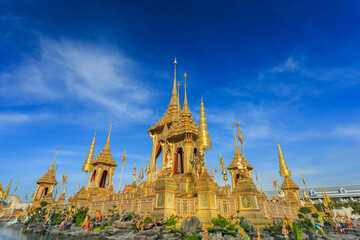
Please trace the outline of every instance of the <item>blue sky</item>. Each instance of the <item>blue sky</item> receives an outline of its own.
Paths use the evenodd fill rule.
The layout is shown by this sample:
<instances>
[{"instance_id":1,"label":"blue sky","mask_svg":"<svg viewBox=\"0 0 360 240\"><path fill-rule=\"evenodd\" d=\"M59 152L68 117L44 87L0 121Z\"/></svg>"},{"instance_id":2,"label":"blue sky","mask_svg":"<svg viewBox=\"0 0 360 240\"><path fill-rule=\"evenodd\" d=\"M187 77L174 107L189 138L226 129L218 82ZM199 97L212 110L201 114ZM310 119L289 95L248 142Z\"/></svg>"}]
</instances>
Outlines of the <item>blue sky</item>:
<instances>
[{"instance_id":1,"label":"blue sky","mask_svg":"<svg viewBox=\"0 0 360 240\"><path fill-rule=\"evenodd\" d=\"M69 175L67 196L74 193L79 180L83 181L84 174L81 170L95 131L97 155L105 144L111 119L114 119L111 141L111 151L115 160L120 164L122 152L126 149L128 158L123 182L130 182L133 165L145 164L151 153L151 139L145 131L161 117L170 101L173 75L173 59L177 56L181 99L182 104L184 89L183 72L188 72L187 87L189 106L194 118L198 121L201 95L204 100L210 135L214 148L207 152L207 161L211 167L218 167L220 151L227 165L232 160L234 149L232 126L238 116L244 139L245 154L248 161L254 166L265 189L272 190L272 175L280 180L276 140L279 139L286 160L296 182L301 185L300 169L304 172L308 186L347 184L359 184L360 126L359 94L360 88L360 23L360 3L355 1L229 1L93 1L17 1L0 1L0 180L5 186L12 177L14 182L20 181L17 193L21 196L36 189L36 180L48 170L59 145L57 180L67 170ZM114 184L117 191L121 168L115 169Z\"/></svg>"}]
</instances>

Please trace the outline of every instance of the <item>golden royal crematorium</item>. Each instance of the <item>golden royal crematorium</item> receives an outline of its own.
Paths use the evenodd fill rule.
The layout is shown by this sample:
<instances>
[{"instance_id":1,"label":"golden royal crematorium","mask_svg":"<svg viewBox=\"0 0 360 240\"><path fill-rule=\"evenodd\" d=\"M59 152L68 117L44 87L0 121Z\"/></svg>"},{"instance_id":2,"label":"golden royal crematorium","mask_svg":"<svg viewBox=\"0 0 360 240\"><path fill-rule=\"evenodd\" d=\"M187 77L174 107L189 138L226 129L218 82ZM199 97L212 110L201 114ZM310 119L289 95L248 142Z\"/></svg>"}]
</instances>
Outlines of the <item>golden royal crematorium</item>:
<instances>
[{"instance_id":1,"label":"golden royal crematorium","mask_svg":"<svg viewBox=\"0 0 360 240\"><path fill-rule=\"evenodd\" d=\"M210 172L205 160L206 151L211 150L212 145L207 126L203 99L201 99L200 119L198 125L194 120L188 105L186 89L186 72L184 76L185 80L184 101L181 107L177 87L176 67L177 63L175 58L174 67L174 76L172 92L170 102L163 116L153 125L147 131L153 143L151 157L148 161L145 170L146 178L142 166L138 176L136 176L136 166L134 167L132 183L126 184L123 191L114 192L113 181L114 170L118 165L113 159L110 149L110 142L111 126L106 144L101 152L94 158L95 135L82 170L90 174L86 185L81 188L74 196L70 196L68 204L79 206L88 206L93 215L99 208L105 215L114 204L119 208L122 204L127 210L154 217L168 217L173 214L183 219L190 216L197 216L205 225L210 225L211 219L220 214L224 216L244 216L255 224L262 226L273 221L271 219L297 218L298 208L302 206L300 200L298 192L299 188L293 181L278 143L280 170L280 175L285 178L281 188L285 194L284 198L274 196L272 200L268 199L267 195L254 184L252 175L253 167L243 154L243 140L238 123L237 125L238 137L242 146L242 152L240 151L234 127L234 156L229 166L225 166L220 154L220 159L223 187L219 186L213 172ZM54 204L62 205L66 195L60 191L61 195L60 201L55 202L53 196L53 190L57 182L55 178L55 159L48 172L37 181L38 188L33 199L34 204L44 201ZM125 152L121 164L123 168L127 158ZM230 181L231 185L227 184L227 169L230 173ZM161 169L156 168L157 162L161 161Z\"/></svg>"}]
</instances>

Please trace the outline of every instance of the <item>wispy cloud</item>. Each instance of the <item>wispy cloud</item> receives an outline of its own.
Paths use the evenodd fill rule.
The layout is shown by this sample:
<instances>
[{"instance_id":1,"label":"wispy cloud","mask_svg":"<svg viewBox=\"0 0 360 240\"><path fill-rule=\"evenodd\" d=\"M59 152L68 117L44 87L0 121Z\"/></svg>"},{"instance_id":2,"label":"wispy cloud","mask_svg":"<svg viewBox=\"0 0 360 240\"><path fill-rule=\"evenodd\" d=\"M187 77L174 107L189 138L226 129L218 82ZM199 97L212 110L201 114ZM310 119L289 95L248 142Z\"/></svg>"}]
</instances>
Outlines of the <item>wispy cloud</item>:
<instances>
[{"instance_id":1,"label":"wispy cloud","mask_svg":"<svg viewBox=\"0 0 360 240\"><path fill-rule=\"evenodd\" d=\"M300 65L299 62L295 61L293 57L294 56L290 56L284 63L279 66L277 66L271 69L270 72L278 73L287 72L293 72L300 69Z\"/></svg>"},{"instance_id":2,"label":"wispy cloud","mask_svg":"<svg viewBox=\"0 0 360 240\"><path fill-rule=\"evenodd\" d=\"M23 113L14 112L10 112L8 113L0 113L0 133L5 130L14 125L15 124L41 120L47 119L51 117L51 115L47 113L33 113L29 114Z\"/></svg>"},{"instance_id":3,"label":"wispy cloud","mask_svg":"<svg viewBox=\"0 0 360 240\"><path fill-rule=\"evenodd\" d=\"M345 125L341 126L337 126L331 133L337 136L344 137L351 137L360 138L360 125Z\"/></svg>"},{"instance_id":4,"label":"wispy cloud","mask_svg":"<svg viewBox=\"0 0 360 240\"><path fill-rule=\"evenodd\" d=\"M59 102L72 104L95 110L100 108L104 112L110 112L115 115L124 119L141 120L151 115L152 110L147 107L145 103L152 95L150 87L144 82L139 80L136 76L136 71L141 68L135 62L124 55L111 46L100 47L93 44L80 43L64 39L57 41L45 38L40 38L39 53L37 58L26 56L23 63L11 70L0 74L0 81L3 83L0 89L0 97L6 99L7 105L34 105L42 103L55 103Z\"/></svg>"}]
</instances>

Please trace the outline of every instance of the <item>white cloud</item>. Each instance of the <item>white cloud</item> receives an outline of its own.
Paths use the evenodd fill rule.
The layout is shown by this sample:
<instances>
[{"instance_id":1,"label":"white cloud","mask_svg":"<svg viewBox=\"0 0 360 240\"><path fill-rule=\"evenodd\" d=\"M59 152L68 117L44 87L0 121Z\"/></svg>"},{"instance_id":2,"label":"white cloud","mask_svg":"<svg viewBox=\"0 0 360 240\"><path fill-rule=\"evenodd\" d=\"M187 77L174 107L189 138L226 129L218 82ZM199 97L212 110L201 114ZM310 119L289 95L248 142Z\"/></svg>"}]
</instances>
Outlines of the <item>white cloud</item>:
<instances>
[{"instance_id":1,"label":"white cloud","mask_svg":"<svg viewBox=\"0 0 360 240\"><path fill-rule=\"evenodd\" d=\"M145 119L151 115L152 110L146 107L146 103L152 94L149 86L145 83L138 80L136 74L140 67L133 61L122 54L111 46L101 47L91 44L79 43L67 40L56 41L44 38L40 38L39 53L38 58L26 57L23 63L11 70L0 74L0 80L2 83L0 90L0 96L6 99L7 105L29 105L52 102L61 102L63 104L79 105L94 110L98 109L105 113L108 112L120 118L135 120L141 120Z\"/></svg>"},{"instance_id":2,"label":"white cloud","mask_svg":"<svg viewBox=\"0 0 360 240\"><path fill-rule=\"evenodd\" d=\"M36 113L29 114L13 112L9 112L11 113L0 113L0 132L4 130L9 129L9 127L15 124L22 123L24 123L38 120L42 120L47 119L51 117L51 115L47 113Z\"/></svg>"},{"instance_id":3,"label":"white cloud","mask_svg":"<svg viewBox=\"0 0 360 240\"><path fill-rule=\"evenodd\" d=\"M345 125L341 126L337 126L332 132L332 134L343 137L353 137L360 138L360 125Z\"/></svg>"},{"instance_id":4,"label":"white cloud","mask_svg":"<svg viewBox=\"0 0 360 240\"><path fill-rule=\"evenodd\" d=\"M275 72L279 73L284 72L293 72L300 69L300 67L299 62L295 61L293 57L291 55L284 63L278 66L271 69L270 72Z\"/></svg>"}]
</instances>

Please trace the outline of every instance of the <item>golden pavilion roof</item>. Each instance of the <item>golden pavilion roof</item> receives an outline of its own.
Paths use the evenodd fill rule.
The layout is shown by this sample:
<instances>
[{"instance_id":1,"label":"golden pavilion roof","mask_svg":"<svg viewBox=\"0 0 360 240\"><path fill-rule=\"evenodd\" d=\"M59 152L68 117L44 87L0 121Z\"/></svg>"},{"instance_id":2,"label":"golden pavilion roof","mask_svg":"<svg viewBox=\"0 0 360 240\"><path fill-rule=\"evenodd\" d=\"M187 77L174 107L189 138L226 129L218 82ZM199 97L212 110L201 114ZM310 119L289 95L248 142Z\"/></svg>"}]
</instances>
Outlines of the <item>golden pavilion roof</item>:
<instances>
[{"instance_id":1,"label":"golden pavilion roof","mask_svg":"<svg viewBox=\"0 0 360 240\"><path fill-rule=\"evenodd\" d=\"M180 113L180 117L179 118L175 120L170 129L168 138L172 138L178 136L188 133L192 133L194 138L194 140L196 140L198 135L198 127L194 119L193 118L188 106L186 88L186 77L187 77L186 73L184 74L185 80L185 92L183 109Z\"/></svg>"},{"instance_id":2,"label":"golden pavilion roof","mask_svg":"<svg viewBox=\"0 0 360 240\"><path fill-rule=\"evenodd\" d=\"M39 184L43 183L48 184L52 184L56 185L58 183L55 177L56 173L56 170L55 172L54 167L56 159L58 152L57 150L57 152L54 159L52 164L48 171L35 183ZM59 148L58 149L59 151Z\"/></svg>"},{"instance_id":3,"label":"golden pavilion roof","mask_svg":"<svg viewBox=\"0 0 360 240\"><path fill-rule=\"evenodd\" d=\"M281 189L299 189L299 186L289 177L285 177L284 180L283 185L282 183Z\"/></svg>"},{"instance_id":4,"label":"golden pavilion roof","mask_svg":"<svg viewBox=\"0 0 360 240\"><path fill-rule=\"evenodd\" d=\"M110 137L113 120L111 122L108 138L104 148L103 149L100 153L94 160L92 164L95 165L99 164L100 163L111 165L116 167L117 165L114 160L111 154L110 149Z\"/></svg>"}]
</instances>

